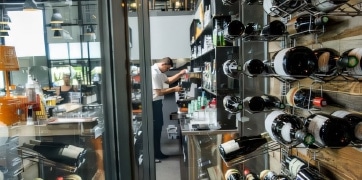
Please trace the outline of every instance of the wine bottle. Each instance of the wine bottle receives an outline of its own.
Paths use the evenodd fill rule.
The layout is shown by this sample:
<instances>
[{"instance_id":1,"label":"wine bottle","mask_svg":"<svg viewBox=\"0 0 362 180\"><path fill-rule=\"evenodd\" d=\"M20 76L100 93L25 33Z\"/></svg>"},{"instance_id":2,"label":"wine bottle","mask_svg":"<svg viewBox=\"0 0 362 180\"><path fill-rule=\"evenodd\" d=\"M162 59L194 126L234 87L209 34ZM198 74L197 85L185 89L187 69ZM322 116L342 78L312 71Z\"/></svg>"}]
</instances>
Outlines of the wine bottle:
<instances>
[{"instance_id":1,"label":"wine bottle","mask_svg":"<svg viewBox=\"0 0 362 180\"><path fill-rule=\"evenodd\" d=\"M82 163L79 157L80 153L71 149L67 148L52 146L37 145L24 143L23 147L34 150L46 158L52 161L60 163L71 166L79 167Z\"/></svg>"},{"instance_id":2,"label":"wine bottle","mask_svg":"<svg viewBox=\"0 0 362 180\"><path fill-rule=\"evenodd\" d=\"M314 73L317 69L317 58L314 53L310 48L302 46L295 46L295 47L283 49L274 54L272 58L274 62L274 66L273 66L276 73L284 78L295 79L301 79L309 76Z\"/></svg>"},{"instance_id":3,"label":"wine bottle","mask_svg":"<svg viewBox=\"0 0 362 180\"><path fill-rule=\"evenodd\" d=\"M264 65L263 61L262 61L258 59L250 59L244 63L243 70L244 74L250 77L252 77L263 73L265 65Z\"/></svg>"},{"instance_id":4,"label":"wine bottle","mask_svg":"<svg viewBox=\"0 0 362 180\"><path fill-rule=\"evenodd\" d=\"M287 32L291 35L298 33L302 33L307 34L315 30L321 29L323 25L325 25L328 21L329 20L327 16L314 16L310 14L302 14L293 18L286 24L287 28Z\"/></svg>"},{"instance_id":5,"label":"wine bottle","mask_svg":"<svg viewBox=\"0 0 362 180\"><path fill-rule=\"evenodd\" d=\"M352 141L356 143L362 143L362 115L357 114L353 113L343 110L338 110L334 112L330 115L337 117L342 118L347 121L350 126L350 131L353 136L352 137Z\"/></svg>"},{"instance_id":6,"label":"wine bottle","mask_svg":"<svg viewBox=\"0 0 362 180\"><path fill-rule=\"evenodd\" d=\"M345 51L341 54L340 58L337 63L337 65L341 68L353 68L357 66L360 60L361 59L357 57L357 53L359 50L359 48L353 48L355 49L350 49Z\"/></svg>"},{"instance_id":7,"label":"wine bottle","mask_svg":"<svg viewBox=\"0 0 362 180\"><path fill-rule=\"evenodd\" d=\"M268 24L263 27L260 35L265 36L280 36L284 34L286 30L286 26L285 25L282 21L277 20L273 20L275 21L272 21Z\"/></svg>"},{"instance_id":8,"label":"wine bottle","mask_svg":"<svg viewBox=\"0 0 362 180\"><path fill-rule=\"evenodd\" d=\"M274 111L267 115L267 116L265 120L265 128L266 130L269 134L272 139L283 144L288 145L296 145L302 143L306 145L310 145L314 143L314 137L309 133L305 132L303 123L302 119L301 119L296 116L289 114L287 114L282 111Z\"/></svg>"},{"instance_id":9,"label":"wine bottle","mask_svg":"<svg viewBox=\"0 0 362 180\"><path fill-rule=\"evenodd\" d=\"M217 89L217 78L216 63L216 59L214 59L213 62L213 66L211 74L211 79L212 83L211 85L211 89L214 93Z\"/></svg>"},{"instance_id":10,"label":"wine bottle","mask_svg":"<svg viewBox=\"0 0 362 180\"><path fill-rule=\"evenodd\" d=\"M308 167L302 168L296 175L296 180L329 180L331 179L322 174L321 173L317 168L314 168L310 166Z\"/></svg>"},{"instance_id":11,"label":"wine bottle","mask_svg":"<svg viewBox=\"0 0 362 180\"><path fill-rule=\"evenodd\" d=\"M344 147L348 145L351 141L350 125L349 125L347 121L341 118L340 118L325 114L314 114L307 117L305 123L305 127L307 128L308 132L312 134L315 138L316 143L317 146L338 147Z\"/></svg>"},{"instance_id":12,"label":"wine bottle","mask_svg":"<svg viewBox=\"0 0 362 180\"><path fill-rule=\"evenodd\" d=\"M362 48L355 48L350 51L349 50L348 57L348 63L354 63L356 64L352 66L354 67L349 67L350 64L347 64L346 69L351 76L359 78L362 74L362 65L360 61L361 61L362 57Z\"/></svg>"},{"instance_id":13,"label":"wine bottle","mask_svg":"<svg viewBox=\"0 0 362 180\"><path fill-rule=\"evenodd\" d=\"M262 172L261 170L260 176L259 174L261 180L289 180L289 179L286 175L278 174L276 172L269 170L263 170Z\"/></svg>"},{"instance_id":14,"label":"wine bottle","mask_svg":"<svg viewBox=\"0 0 362 180\"><path fill-rule=\"evenodd\" d=\"M287 103L293 106L302 108L307 109L314 107L312 106L317 107L319 108L327 106L327 101L320 95L318 95L312 91L308 89L304 89L300 87L294 87L289 90L287 94Z\"/></svg>"},{"instance_id":15,"label":"wine bottle","mask_svg":"<svg viewBox=\"0 0 362 180\"><path fill-rule=\"evenodd\" d=\"M277 97L269 95L261 95L263 96L258 96L248 97L244 99L244 105L245 109L248 109L253 112L260 112L265 110L280 109L284 109L285 107L283 103Z\"/></svg>"},{"instance_id":16,"label":"wine bottle","mask_svg":"<svg viewBox=\"0 0 362 180\"><path fill-rule=\"evenodd\" d=\"M308 167L308 164L304 162L304 161L299 158L295 156L288 156L284 159L286 160L283 162L285 166L288 170L290 174L293 179L297 176L297 174L300 170L305 168Z\"/></svg>"},{"instance_id":17,"label":"wine bottle","mask_svg":"<svg viewBox=\"0 0 362 180\"><path fill-rule=\"evenodd\" d=\"M233 20L229 23L224 23L223 31L223 35L224 39L229 41L233 41L240 37L244 33L245 27L243 23L241 21L237 20Z\"/></svg>"},{"instance_id":18,"label":"wine bottle","mask_svg":"<svg viewBox=\"0 0 362 180\"><path fill-rule=\"evenodd\" d=\"M259 175L254 174L256 173L250 172L246 174L245 175L245 180L259 180L261 179L257 176Z\"/></svg>"},{"instance_id":19,"label":"wine bottle","mask_svg":"<svg viewBox=\"0 0 362 180\"><path fill-rule=\"evenodd\" d=\"M251 153L263 145L270 141L271 141L271 139L268 134L263 134L262 137L254 137L256 136L248 137L243 137L232 140L219 145L219 151L221 156L225 161L229 161L238 157Z\"/></svg>"},{"instance_id":20,"label":"wine bottle","mask_svg":"<svg viewBox=\"0 0 362 180\"><path fill-rule=\"evenodd\" d=\"M258 23L250 22L251 23L247 23L246 27L245 25L244 36L256 35L260 35L262 29L260 25Z\"/></svg>"},{"instance_id":21,"label":"wine bottle","mask_svg":"<svg viewBox=\"0 0 362 180\"><path fill-rule=\"evenodd\" d=\"M44 141L34 140L30 140L29 143L31 144L45 146L52 146L62 148L67 148L74 151L75 152L79 153L79 159L81 162L85 161L85 159L86 149L76 146L59 142Z\"/></svg>"},{"instance_id":22,"label":"wine bottle","mask_svg":"<svg viewBox=\"0 0 362 180\"><path fill-rule=\"evenodd\" d=\"M320 75L328 75L332 76L337 74L338 71L337 66L337 62L340 58L339 52L331 48L320 48L313 51L315 54L318 60L318 69L315 73L315 74Z\"/></svg>"},{"instance_id":23,"label":"wine bottle","mask_svg":"<svg viewBox=\"0 0 362 180\"><path fill-rule=\"evenodd\" d=\"M242 180L243 178L239 170L235 169L228 169L225 174L225 180Z\"/></svg>"}]
</instances>

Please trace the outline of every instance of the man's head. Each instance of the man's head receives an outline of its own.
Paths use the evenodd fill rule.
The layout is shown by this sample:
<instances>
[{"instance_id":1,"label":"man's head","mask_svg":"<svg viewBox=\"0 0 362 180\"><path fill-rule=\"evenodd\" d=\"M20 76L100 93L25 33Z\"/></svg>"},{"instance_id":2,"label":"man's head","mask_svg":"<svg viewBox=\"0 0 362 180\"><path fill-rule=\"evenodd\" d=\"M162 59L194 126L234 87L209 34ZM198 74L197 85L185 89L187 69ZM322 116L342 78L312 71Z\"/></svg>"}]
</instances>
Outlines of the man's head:
<instances>
[{"instance_id":1,"label":"man's head","mask_svg":"<svg viewBox=\"0 0 362 180\"><path fill-rule=\"evenodd\" d=\"M173 66L173 62L171 58L170 57L166 57L158 61L158 66L161 72L165 72L172 68Z\"/></svg>"}]
</instances>

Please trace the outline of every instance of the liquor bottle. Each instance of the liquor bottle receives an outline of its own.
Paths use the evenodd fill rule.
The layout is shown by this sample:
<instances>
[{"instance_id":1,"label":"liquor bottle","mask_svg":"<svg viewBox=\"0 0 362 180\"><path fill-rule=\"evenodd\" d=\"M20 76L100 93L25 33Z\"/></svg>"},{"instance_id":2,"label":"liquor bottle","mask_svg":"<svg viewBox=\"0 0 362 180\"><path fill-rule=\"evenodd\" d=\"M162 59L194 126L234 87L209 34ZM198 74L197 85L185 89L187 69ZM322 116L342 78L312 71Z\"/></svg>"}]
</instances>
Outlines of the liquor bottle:
<instances>
[{"instance_id":1,"label":"liquor bottle","mask_svg":"<svg viewBox=\"0 0 362 180\"><path fill-rule=\"evenodd\" d=\"M317 75L327 75L331 76L336 75L338 71L337 66L337 62L340 58L339 52L331 48L318 48L320 49L316 49L312 52L314 52L318 60L318 70L314 73Z\"/></svg>"},{"instance_id":2,"label":"liquor bottle","mask_svg":"<svg viewBox=\"0 0 362 180\"><path fill-rule=\"evenodd\" d=\"M302 46L294 46L296 47L286 48L281 50L274 54L272 58L274 62L274 69L276 73L277 74L284 78L288 78L301 79L309 76L314 73L317 69L318 67L317 68L318 61L317 63L317 58L314 53L310 48Z\"/></svg>"},{"instance_id":3,"label":"liquor bottle","mask_svg":"<svg viewBox=\"0 0 362 180\"><path fill-rule=\"evenodd\" d=\"M277 97L269 95L261 95L263 96L258 96L248 97L244 99L244 108L247 109L248 109L253 112L260 112L265 110L280 109L284 109L285 107L285 106Z\"/></svg>"},{"instance_id":4,"label":"liquor bottle","mask_svg":"<svg viewBox=\"0 0 362 180\"><path fill-rule=\"evenodd\" d=\"M212 40L213 38L213 44L215 47L218 46L223 46L225 45L223 33L222 26L222 20L218 19L215 19L215 23L214 21L215 26L213 30L213 35Z\"/></svg>"},{"instance_id":5,"label":"liquor bottle","mask_svg":"<svg viewBox=\"0 0 362 180\"><path fill-rule=\"evenodd\" d=\"M239 170L235 169L228 169L225 174L225 180L242 180L243 178Z\"/></svg>"},{"instance_id":6,"label":"liquor bottle","mask_svg":"<svg viewBox=\"0 0 362 180\"><path fill-rule=\"evenodd\" d=\"M268 142L272 140L271 139L267 133L262 135L262 137L255 136L249 137L248 136L234 139L224 143L220 144L218 148L221 156L224 160L225 161L229 161L238 157L251 153Z\"/></svg>"},{"instance_id":7,"label":"liquor bottle","mask_svg":"<svg viewBox=\"0 0 362 180\"><path fill-rule=\"evenodd\" d=\"M308 116L305 121L305 126L307 129L309 133L310 133L315 137L316 145L324 147L324 146L331 147L344 147L348 145L351 141L350 125L349 125L347 121L341 118L340 118L325 114L314 114L309 116Z\"/></svg>"},{"instance_id":8,"label":"liquor bottle","mask_svg":"<svg viewBox=\"0 0 362 180\"><path fill-rule=\"evenodd\" d=\"M36 95L35 86L32 78L31 75L28 75L28 77L26 85L26 95L28 98L28 103L33 104L37 103L36 102Z\"/></svg>"},{"instance_id":9,"label":"liquor bottle","mask_svg":"<svg viewBox=\"0 0 362 180\"><path fill-rule=\"evenodd\" d=\"M77 151L67 148L52 146L48 146L29 144L25 143L24 142L23 147L34 150L46 158L52 161L60 163L71 166L79 167L82 163L79 157L80 153Z\"/></svg>"},{"instance_id":10,"label":"liquor bottle","mask_svg":"<svg viewBox=\"0 0 362 180\"><path fill-rule=\"evenodd\" d=\"M358 143L362 143L362 115L357 114L353 113L343 110L338 110L334 112L330 115L337 117L342 118L346 120L350 126L350 131L353 136L352 137L352 141Z\"/></svg>"},{"instance_id":11,"label":"liquor bottle","mask_svg":"<svg viewBox=\"0 0 362 180\"><path fill-rule=\"evenodd\" d=\"M322 96L322 94L320 94L320 95L308 89L305 89L301 87L294 87L289 90L286 96L287 96L287 103L293 106L302 108L307 109L309 109L313 107L317 107L319 108L327 106L327 100L320 96Z\"/></svg>"},{"instance_id":12,"label":"liquor bottle","mask_svg":"<svg viewBox=\"0 0 362 180\"><path fill-rule=\"evenodd\" d=\"M264 61L262 61L258 59L250 59L244 63L243 70L244 74L250 77L252 77L263 73L264 71L265 66L263 62Z\"/></svg>"},{"instance_id":13,"label":"liquor bottle","mask_svg":"<svg viewBox=\"0 0 362 180\"><path fill-rule=\"evenodd\" d=\"M291 146L296 145L302 143L306 145L310 145L314 143L314 137L309 133L305 132L303 123L302 119L301 119L296 116L289 114L287 114L282 111L274 111L267 115L267 116L265 120L265 128L266 130L269 134L272 139L276 141L285 145L289 145Z\"/></svg>"},{"instance_id":14,"label":"liquor bottle","mask_svg":"<svg viewBox=\"0 0 362 180\"><path fill-rule=\"evenodd\" d=\"M217 76L216 63L216 59L214 59L213 62L213 66L211 76L212 83L211 87L211 91L215 92L217 89Z\"/></svg>"},{"instance_id":15,"label":"liquor bottle","mask_svg":"<svg viewBox=\"0 0 362 180\"><path fill-rule=\"evenodd\" d=\"M302 14L293 18L286 24L287 28L287 32L291 35L298 33L302 33L307 34L312 32L313 31L322 29L323 26L328 22L329 18L326 16L314 16L308 13L304 14Z\"/></svg>"},{"instance_id":16,"label":"liquor bottle","mask_svg":"<svg viewBox=\"0 0 362 180\"><path fill-rule=\"evenodd\" d=\"M291 179L286 176L287 175L277 174L276 172L266 169L268 170L265 170L261 171L259 176L260 178L260 180L287 180Z\"/></svg>"}]
</instances>

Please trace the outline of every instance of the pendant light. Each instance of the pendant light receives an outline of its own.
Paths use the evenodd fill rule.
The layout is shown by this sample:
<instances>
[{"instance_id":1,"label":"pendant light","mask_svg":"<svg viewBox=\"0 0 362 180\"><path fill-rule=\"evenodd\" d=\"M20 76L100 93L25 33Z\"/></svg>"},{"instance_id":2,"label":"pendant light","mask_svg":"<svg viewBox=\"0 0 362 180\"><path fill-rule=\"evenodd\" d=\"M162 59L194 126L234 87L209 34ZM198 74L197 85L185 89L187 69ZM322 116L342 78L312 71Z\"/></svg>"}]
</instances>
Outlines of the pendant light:
<instances>
[{"instance_id":1,"label":"pendant light","mask_svg":"<svg viewBox=\"0 0 362 180\"><path fill-rule=\"evenodd\" d=\"M0 32L6 32L10 31L10 28L8 24L0 24Z\"/></svg>"},{"instance_id":2,"label":"pendant light","mask_svg":"<svg viewBox=\"0 0 362 180\"><path fill-rule=\"evenodd\" d=\"M9 33L7 32L0 32L0 37L8 37L9 35Z\"/></svg>"},{"instance_id":3,"label":"pendant light","mask_svg":"<svg viewBox=\"0 0 362 180\"><path fill-rule=\"evenodd\" d=\"M63 19L61 14L60 13L58 9L54 8L53 11L53 15L52 15L50 23L63 23Z\"/></svg>"},{"instance_id":4,"label":"pendant light","mask_svg":"<svg viewBox=\"0 0 362 180\"><path fill-rule=\"evenodd\" d=\"M54 32L54 36L52 37L57 38L62 38L62 34L60 30L55 30Z\"/></svg>"},{"instance_id":5,"label":"pendant light","mask_svg":"<svg viewBox=\"0 0 362 180\"><path fill-rule=\"evenodd\" d=\"M3 6L1 10L0 8L1 13L0 11L0 24L7 24L11 23L11 20L7 13L7 12Z\"/></svg>"},{"instance_id":6,"label":"pendant light","mask_svg":"<svg viewBox=\"0 0 362 180\"><path fill-rule=\"evenodd\" d=\"M62 30L62 24L60 23L51 23L51 30Z\"/></svg>"},{"instance_id":7,"label":"pendant light","mask_svg":"<svg viewBox=\"0 0 362 180\"><path fill-rule=\"evenodd\" d=\"M92 25L88 25L87 27L86 25L86 29L84 35L91 35L95 34L95 33L94 29Z\"/></svg>"},{"instance_id":8,"label":"pendant light","mask_svg":"<svg viewBox=\"0 0 362 180\"><path fill-rule=\"evenodd\" d=\"M38 8L36 2L33 0L25 0L23 7L23 11L33 11L38 10Z\"/></svg>"}]
</instances>

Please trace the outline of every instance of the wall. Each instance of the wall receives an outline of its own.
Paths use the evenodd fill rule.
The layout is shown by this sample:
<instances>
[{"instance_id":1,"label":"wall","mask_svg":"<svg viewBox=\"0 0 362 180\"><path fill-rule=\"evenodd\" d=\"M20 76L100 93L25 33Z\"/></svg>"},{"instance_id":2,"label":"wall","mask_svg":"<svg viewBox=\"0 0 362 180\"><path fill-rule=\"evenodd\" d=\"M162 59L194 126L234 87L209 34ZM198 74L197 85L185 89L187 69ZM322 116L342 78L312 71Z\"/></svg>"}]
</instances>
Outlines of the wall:
<instances>
[{"instance_id":1,"label":"wall","mask_svg":"<svg viewBox=\"0 0 362 180\"><path fill-rule=\"evenodd\" d=\"M189 58L191 54L191 49L186 47L190 47L189 28L194 16L190 13L174 12L165 12L161 14L163 15L158 14L154 15L151 12L150 19L151 43L151 55L152 59L159 59L168 56L174 59L183 58ZM132 13L129 18L129 25L132 30L132 45L130 53L131 60L139 60L139 45L138 28L137 17L132 16Z\"/></svg>"}]
</instances>

